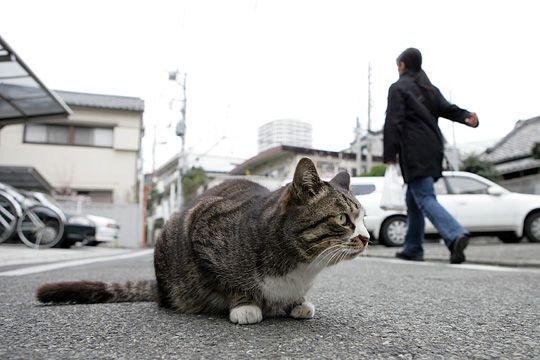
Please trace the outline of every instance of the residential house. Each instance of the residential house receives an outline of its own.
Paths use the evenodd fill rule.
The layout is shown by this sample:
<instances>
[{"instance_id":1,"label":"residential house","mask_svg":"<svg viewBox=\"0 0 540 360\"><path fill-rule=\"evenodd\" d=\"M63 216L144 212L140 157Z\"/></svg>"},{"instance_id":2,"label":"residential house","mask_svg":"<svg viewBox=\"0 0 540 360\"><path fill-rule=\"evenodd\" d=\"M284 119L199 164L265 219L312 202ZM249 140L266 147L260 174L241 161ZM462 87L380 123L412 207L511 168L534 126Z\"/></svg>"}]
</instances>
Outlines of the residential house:
<instances>
[{"instance_id":1,"label":"residential house","mask_svg":"<svg viewBox=\"0 0 540 360\"><path fill-rule=\"evenodd\" d=\"M74 112L66 119L51 119L23 124L7 125L0 130L0 165L11 166L33 166L53 187L57 193L71 195L86 195L94 202L119 203L133 203L137 200L138 164L140 144L142 133L142 118L145 104L140 98L59 91L55 92Z\"/></svg>"},{"instance_id":2,"label":"residential house","mask_svg":"<svg viewBox=\"0 0 540 360\"><path fill-rule=\"evenodd\" d=\"M511 190L518 192L540 194L540 160L533 157L532 150L535 143L540 142L540 116L530 119L517 121L514 129L494 145L480 155L480 159L493 163L496 169L501 175L503 179L500 184Z\"/></svg>"},{"instance_id":3,"label":"residential house","mask_svg":"<svg viewBox=\"0 0 540 360\"><path fill-rule=\"evenodd\" d=\"M145 174L145 199L151 203L146 212L147 232L147 244L153 244L154 243L164 222L175 212L179 210L178 196L177 196L179 169L179 154L175 154L171 159L161 166L152 174ZM194 167L200 167L205 171L208 181L206 185L198 190L201 192L222 182L228 179L239 178L229 174L229 171L234 168L237 164L242 163L245 159L227 156L208 154L198 154L188 153L184 155L184 172Z\"/></svg>"},{"instance_id":4,"label":"residential house","mask_svg":"<svg viewBox=\"0 0 540 360\"><path fill-rule=\"evenodd\" d=\"M345 151L357 154L357 158L356 157L357 164L355 170L355 174L357 168L360 175L367 172L374 166L374 158L380 159L383 155L383 131L381 130L376 131L368 130L365 134L357 136L357 137L354 141L350 143L350 147ZM359 124L357 124L357 132L359 135L360 131ZM361 154L361 157L358 155Z\"/></svg>"},{"instance_id":5,"label":"residential house","mask_svg":"<svg viewBox=\"0 0 540 360\"><path fill-rule=\"evenodd\" d=\"M315 149L284 145L280 145L264 151L249 159L234 168L230 173L234 175L255 175L262 176L279 184L283 181L293 177L296 165L301 158L308 157L312 159L316 166L321 177L325 178L329 178L341 171L346 171L355 176L357 172L356 154L349 152L340 152ZM381 163L382 159L380 156L373 156L373 163ZM362 155L363 161L366 161L366 156Z\"/></svg>"}]
</instances>

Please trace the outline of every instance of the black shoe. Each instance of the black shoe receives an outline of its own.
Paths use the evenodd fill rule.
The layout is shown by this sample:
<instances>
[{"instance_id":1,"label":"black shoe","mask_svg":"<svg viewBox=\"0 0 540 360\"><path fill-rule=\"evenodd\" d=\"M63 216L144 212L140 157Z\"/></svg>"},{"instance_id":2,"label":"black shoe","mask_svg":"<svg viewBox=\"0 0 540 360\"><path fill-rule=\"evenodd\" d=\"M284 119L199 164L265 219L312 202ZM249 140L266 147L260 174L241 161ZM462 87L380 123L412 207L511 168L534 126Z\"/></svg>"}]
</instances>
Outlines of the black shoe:
<instances>
[{"instance_id":1,"label":"black shoe","mask_svg":"<svg viewBox=\"0 0 540 360\"><path fill-rule=\"evenodd\" d=\"M451 244L450 251L451 249L450 262L452 264L459 264L465 262L466 259L464 253L464 249L468 246L469 242L469 238L470 239L468 235L463 235L454 240L455 241Z\"/></svg>"},{"instance_id":2,"label":"black shoe","mask_svg":"<svg viewBox=\"0 0 540 360\"><path fill-rule=\"evenodd\" d=\"M424 261L424 260L423 256L412 256L407 254L402 251L400 252L396 252L395 257L403 260L414 261Z\"/></svg>"}]
</instances>

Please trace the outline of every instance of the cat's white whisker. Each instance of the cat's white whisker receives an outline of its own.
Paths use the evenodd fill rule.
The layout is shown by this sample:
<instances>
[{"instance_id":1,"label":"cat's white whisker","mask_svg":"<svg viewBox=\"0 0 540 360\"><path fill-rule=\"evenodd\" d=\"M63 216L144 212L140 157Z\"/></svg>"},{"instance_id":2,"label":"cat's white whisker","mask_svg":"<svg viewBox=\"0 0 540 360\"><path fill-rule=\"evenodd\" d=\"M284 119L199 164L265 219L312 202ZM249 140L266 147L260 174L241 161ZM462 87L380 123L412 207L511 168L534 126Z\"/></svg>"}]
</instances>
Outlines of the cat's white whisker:
<instances>
[{"instance_id":1,"label":"cat's white whisker","mask_svg":"<svg viewBox=\"0 0 540 360\"><path fill-rule=\"evenodd\" d=\"M326 267L333 264L332 261L333 263L334 258L337 259L338 259L341 254L341 245L338 244L333 254L327 262L325 266Z\"/></svg>"},{"instance_id":2,"label":"cat's white whisker","mask_svg":"<svg viewBox=\"0 0 540 360\"><path fill-rule=\"evenodd\" d=\"M344 251L342 257L340 261L342 261L346 259L346 258L352 254L357 254L359 252L355 252L351 253L351 250L350 249L346 249L346 251Z\"/></svg>"},{"instance_id":3,"label":"cat's white whisker","mask_svg":"<svg viewBox=\"0 0 540 360\"><path fill-rule=\"evenodd\" d=\"M335 265L342 261L343 260L343 256L345 255L344 249L340 249L339 253L337 255L335 262L333 264Z\"/></svg>"},{"instance_id":4,"label":"cat's white whisker","mask_svg":"<svg viewBox=\"0 0 540 360\"><path fill-rule=\"evenodd\" d=\"M338 245L333 245L325 249L319 254L317 256L314 260L316 260L322 256L326 254L325 253L329 252L329 251L333 250L334 247Z\"/></svg>"},{"instance_id":5,"label":"cat's white whisker","mask_svg":"<svg viewBox=\"0 0 540 360\"><path fill-rule=\"evenodd\" d=\"M323 251L317 257L312 263L315 265L319 265L320 264L329 257L332 258L335 253L335 252L339 251L340 244L336 244L329 247ZM322 267L326 267L328 265L328 261L327 263Z\"/></svg>"},{"instance_id":6,"label":"cat's white whisker","mask_svg":"<svg viewBox=\"0 0 540 360\"><path fill-rule=\"evenodd\" d=\"M317 242L315 243L304 251L307 253L311 250L311 249L323 246L325 243L329 243L332 241L330 240L326 240L322 242ZM335 244L337 245L333 245L323 251L319 256L325 251L330 249L334 246L338 246L340 244Z\"/></svg>"},{"instance_id":7,"label":"cat's white whisker","mask_svg":"<svg viewBox=\"0 0 540 360\"><path fill-rule=\"evenodd\" d=\"M331 256L332 256L333 252L333 249L326 249L330 251L326 251L322 253L312 262L312 266L317 267L322 266L320 267L324 267L323 263L326 262L326 259Z\"/></svg>"}]
</instances>

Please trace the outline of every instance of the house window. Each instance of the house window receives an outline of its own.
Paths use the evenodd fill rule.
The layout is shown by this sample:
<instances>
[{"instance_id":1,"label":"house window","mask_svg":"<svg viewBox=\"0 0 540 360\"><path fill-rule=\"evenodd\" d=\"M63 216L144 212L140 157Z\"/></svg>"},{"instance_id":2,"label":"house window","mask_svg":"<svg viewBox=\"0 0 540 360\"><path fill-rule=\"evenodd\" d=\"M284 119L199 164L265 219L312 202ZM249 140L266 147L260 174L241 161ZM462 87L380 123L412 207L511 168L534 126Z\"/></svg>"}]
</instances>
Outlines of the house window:
<instances>
[{"instance_id":1,"label":"house window","mask_svg":"<svg viewBox=\"0 0 540 360\"><path fill-rule=\"evenodd\" d=\"M58 144L69 144L69 128L65 126L47 125L26 125L25 140L27 142Z\"/></svg>"},{"instance_id":2,"label":"house window","mask_svg":"<svg viewBox=\"0 0 540 360\"><path fill-rule=\"evenodd\" d=\"M56 144L82 146L109 147L113 147L113 129L109 128L91 127L43 124L30 124L25 127L24 143Z\"/></svg>"}]
</instances>

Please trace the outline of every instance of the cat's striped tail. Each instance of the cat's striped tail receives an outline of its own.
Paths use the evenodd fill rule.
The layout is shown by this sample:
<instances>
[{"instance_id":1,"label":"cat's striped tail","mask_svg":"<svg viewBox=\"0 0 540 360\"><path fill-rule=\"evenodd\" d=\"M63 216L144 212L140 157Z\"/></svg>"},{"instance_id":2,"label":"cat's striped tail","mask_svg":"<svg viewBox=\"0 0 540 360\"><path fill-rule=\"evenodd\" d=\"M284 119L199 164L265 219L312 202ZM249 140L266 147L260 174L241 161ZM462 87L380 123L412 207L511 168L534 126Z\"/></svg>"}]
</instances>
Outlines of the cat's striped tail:
<instances>
[{"instance_id":1,"label":"cat's striped tail","mask_svg":"<svg viewBox=\"0 0 540 360\"><path fill-rule=\"evenodd\" d=\"M78 303L82 304L99 303L131 302L152 301L158 301L157 281L153 280L146 280L144 281L131 281L124 283L108 283L93 281L81 281L50 283L42 285L37 291L37 299L44 303Z\"/></svg>"}]
</instances>

